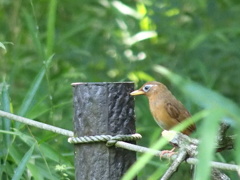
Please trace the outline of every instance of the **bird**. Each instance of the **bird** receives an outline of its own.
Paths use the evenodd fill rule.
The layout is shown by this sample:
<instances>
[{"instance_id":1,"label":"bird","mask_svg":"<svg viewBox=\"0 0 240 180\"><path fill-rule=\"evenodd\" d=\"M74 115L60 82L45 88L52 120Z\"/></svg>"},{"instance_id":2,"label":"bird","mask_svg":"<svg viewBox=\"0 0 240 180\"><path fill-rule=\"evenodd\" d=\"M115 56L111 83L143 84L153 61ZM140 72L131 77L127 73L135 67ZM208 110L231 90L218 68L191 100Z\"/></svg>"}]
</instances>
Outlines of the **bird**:
<instances>
[{"instance_id":1,"label":"bird","mask_svg":"<svg viewBox=\"0 0 240 180\"><path fill-rule=\"evenodd\" d=\"M185 120L192 116L189 112L180 101L176 99L176 98L166 86L162 83L156 81L152 81L144 84L141 88L130 93L131 96L143 95L147 96L151 113L156 122L161 128L165 130L169 130ZM181 132L186 135L190 135L192 133L196 130L196 127L194 123L193 123Z\"/></svg>"}]
</instances>

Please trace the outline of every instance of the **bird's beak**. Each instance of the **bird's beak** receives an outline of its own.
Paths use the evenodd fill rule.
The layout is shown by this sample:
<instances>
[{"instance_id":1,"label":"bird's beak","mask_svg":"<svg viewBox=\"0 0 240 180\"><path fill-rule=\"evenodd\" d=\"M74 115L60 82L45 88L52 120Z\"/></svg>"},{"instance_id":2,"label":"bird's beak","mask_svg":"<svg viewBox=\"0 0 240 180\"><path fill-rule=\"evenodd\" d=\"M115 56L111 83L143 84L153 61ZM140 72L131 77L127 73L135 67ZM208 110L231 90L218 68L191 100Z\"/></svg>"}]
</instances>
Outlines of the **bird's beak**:
<instances>
[{"instance_id":1,"label":"bird's beak","mask_svg":"<svg viewBox=\"0 0 240 180\"><path fill-rule=\"evenodd\" d=\"M141 95L145 94L145 92L140 90L136 90L132 92L129 94L133 96L139 95Z\"/></svg>"}]
</instances>

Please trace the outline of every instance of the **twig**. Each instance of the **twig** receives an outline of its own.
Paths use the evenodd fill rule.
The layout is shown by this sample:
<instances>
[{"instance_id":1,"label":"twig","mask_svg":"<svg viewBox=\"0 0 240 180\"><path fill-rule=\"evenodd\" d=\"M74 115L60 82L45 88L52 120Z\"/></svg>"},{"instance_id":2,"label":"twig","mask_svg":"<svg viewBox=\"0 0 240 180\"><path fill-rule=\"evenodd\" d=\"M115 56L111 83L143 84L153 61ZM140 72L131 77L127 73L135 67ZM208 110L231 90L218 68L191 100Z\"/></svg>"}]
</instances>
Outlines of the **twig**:
<instances>
[{"instance_id":1,"label":"twig","mask_svg":"<svg viewBox=\"0 0 240 180\"><path fill-rule=\"evenodd\" d=\"M161 180L166 180L170 178L173 174L173 173L177 171L177 169L181 163L185 160L187 156L187 152L184 150L180 150L179 155L178 153L177 157L165 173L162 177Z\"/></svg>"},{"instance_id":2,"label":"twig","mask_svg":"<svg viewBox=\"0 0 240 180\"><path fill-rule=\"evenodd\" d=\"M212 180L230 180L230 179L227 175L223 173L219 170L215 168L213 168L211 174Z\"/></svg>"},{"instance_id":3,"label":"twig","mask_svg":"<svg viewBox=\"0 0 240 180\"><path fill-rule=\"evenodd\" d=\"M164 130L162 133L162 136L167 139L170 143L178 147L186 150L189 157L194 157L196 156L198 152L197 149L199 142L199 140L195 139L181 133L179 133L175 131L168 131Z\"/></svg>"},{"instance_id":4,"label":"twig","mask_svg":"<svg viewBox=\"0 0 240 180\"><path fill-rule=\"evenodd\" d=\"M150 153L154 155L155 156L159 157L159 155L163 152L156 150L152 149L129 143L121 141L119 141L114 145L117 147L123 148L132 151L136 151L142 153ZM211 167L224 170L235 171L240 172L240 166L232 164L224 163L219 162L211 161ZM195 165L198 163L198 159L194 158L188 158L184 161L188 163L188 164ZM163 155L162 158L174 160L178 156L174 155L169 157L167 153Z\"/></svg>"},{"instance_id":5,"label":"twig","mask_svg":"<svg viewBox=\"0 0 240 180\"><path fill-rule=\"evenodd\" d=\"M181 148L185 148L187 150L187 154L191 157L195 157L196 156L198 152L197 149L199 142L197 139L193 139L181 133L177 133L173 131L165 131L161 134L166 138L171 142L171 143L176 145ZM229 141L229 137L226 136L226 132L229 127L229 125L222 123L220 128L219 133L218 139L217 146L216 150L218 151L228 149L233 147L233 141ZM228 180L230 179L227 175L223 173L215 167L216 168L212 168L211 176L213 180ZM239 167L233 166L227 166L224 168L230 168L227 170L233 170L235 169L238 173L239 171ZM225 167L225 164L221 163L216 163L217 166L223 168L224 165ZM189 164L189 159L186 160ZM198 160L194 162L196 163L199 161ZM168 171L170 169L169 167Z\"/></svg>"},{"instance_id":6,"label":"twig","mask_svg":"<svg viewBox=\"0 0 240 180\"><path fill-rule=\"evenodd\" d=\"M240 170L240 166L232 164L217 162L211 161L211 167L224 170L235 171L239 172ZM194 158L187 158L186 161L188 164L196 165L198 163L198 159Z\"/></svg>"},{"instance_id":7,"label":"twig","mask_svg":"<svg viewBox=\"0 0 240 180\"><path fill-rule=\"evenodd\" d=\"M224 122L223 121L220 125L219 132L218 130L217 145L217 151L219 152L225 150L233 149L234 148L234 144L233 140L234 140L233 136L228 136L226 135L228 128L229 130L230 125Z\"/></svg>"}]
</instances>

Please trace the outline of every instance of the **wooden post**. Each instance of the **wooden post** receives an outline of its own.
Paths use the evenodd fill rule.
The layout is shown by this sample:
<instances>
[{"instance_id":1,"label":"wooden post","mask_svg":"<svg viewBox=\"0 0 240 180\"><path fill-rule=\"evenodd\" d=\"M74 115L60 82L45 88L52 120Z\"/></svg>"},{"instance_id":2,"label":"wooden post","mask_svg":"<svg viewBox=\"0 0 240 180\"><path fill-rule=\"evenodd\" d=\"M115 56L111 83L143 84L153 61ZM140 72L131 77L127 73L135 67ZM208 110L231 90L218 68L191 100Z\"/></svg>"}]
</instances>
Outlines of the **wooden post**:
<instances>
[{"instance_id":1,"label":"wooden post","mask_svg":"<svg viewBox=\"0 0 240 180\"><path fill-rule=\"evenodd\" d=\"M107 135L130 134L135 134L134 104L133 98L129 95L132 90L133 92L134 84L129 82L127 83L73 83L74 91L74 132L75 136ZM76 180L119 180L128 169L136 160L136 153L119 148L111 147L110 148L106 147L105 143L93 143L89 144L81 144L75 145L75 168Z\"/></svg>"}]
</instances>

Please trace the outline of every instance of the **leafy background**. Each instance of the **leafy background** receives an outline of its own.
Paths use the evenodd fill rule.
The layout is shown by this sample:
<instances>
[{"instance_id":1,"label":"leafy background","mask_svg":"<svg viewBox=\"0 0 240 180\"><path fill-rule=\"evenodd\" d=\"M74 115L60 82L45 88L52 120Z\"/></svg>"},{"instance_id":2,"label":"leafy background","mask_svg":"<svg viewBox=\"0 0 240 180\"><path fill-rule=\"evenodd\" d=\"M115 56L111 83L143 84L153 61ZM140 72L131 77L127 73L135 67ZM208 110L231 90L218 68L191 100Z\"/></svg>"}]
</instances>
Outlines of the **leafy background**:
<instances>
[{"instance_id":1,"label":"leafy background","mask_svg":"<svg viewBox=\"0 0 240 180\"><path fill-rule=\"evenodd\" d=\"M180 1L174 0L111 1L107 0L91 1L85 0L72 2L51 0L31 1L20 1L0 0L0 62L1 92L1 109L46 123L72 130L72 82L105 82L134 81L137 88L147 81L156 80L165 83L189 110L193 115L204 108L210 111L201 97L206 97L210 101L215 101L214 96L218 98L228 97L235 108L240 100L240 84L239 80L240 74L240 29L239 18L240 4L237 0L221 1ZM58 136L52 133L3 119L0 122L0 154L1 162L0 175L1 179L10 179L15 178L30 179L74 179L73 148L66 141L66 137ZM155 123L147 107L148 103L145 97L136 97L137 132L142 134L144 138L137 143L148 147L152 145L159 139L161 130ZM161 161L157 158L152 158L148 163L138 174L139 179L158 179L169 165L169 161ZM181 77L183 81L189 81L193 88L188 89L180 84L176 84L174 78L169 78L153 69L159 64ZM211 155L209 160L214 158L219 161L234 163L240 162L240 158L232 150L227 152L219 153L215 156ZM188 165L183 165L172 179L189 179L190 175ZM201 120L198 124L200 130L196 133L197 137L209 133L210 129L203 129L204 124ZM239 122L237 110L231 114L230 122L234 125ZM237 174L233 172L226 172L231 178L237 178ZM227 104L228 100L224 98L220 104ZM203 91L196 86L192 81L203 87ZM13 175L16 170L21 174L17 177ZM210 133L211 138L217 135ZM233 127L229 133L234 133ZM211 94L214 90L215 94ZM172 148L168 146L164 148Z\"/></svg>"}]
</instances>

